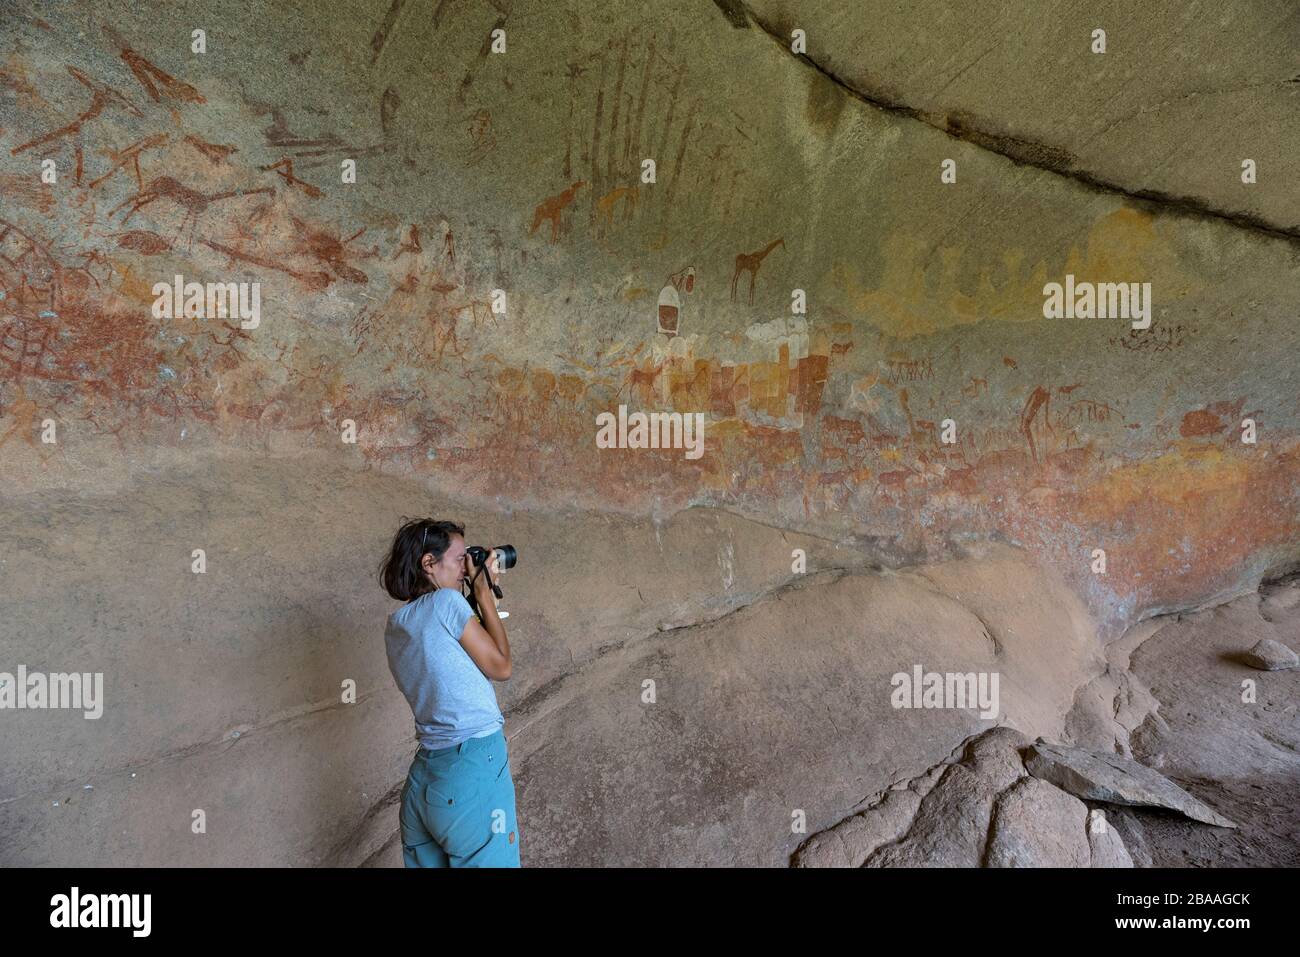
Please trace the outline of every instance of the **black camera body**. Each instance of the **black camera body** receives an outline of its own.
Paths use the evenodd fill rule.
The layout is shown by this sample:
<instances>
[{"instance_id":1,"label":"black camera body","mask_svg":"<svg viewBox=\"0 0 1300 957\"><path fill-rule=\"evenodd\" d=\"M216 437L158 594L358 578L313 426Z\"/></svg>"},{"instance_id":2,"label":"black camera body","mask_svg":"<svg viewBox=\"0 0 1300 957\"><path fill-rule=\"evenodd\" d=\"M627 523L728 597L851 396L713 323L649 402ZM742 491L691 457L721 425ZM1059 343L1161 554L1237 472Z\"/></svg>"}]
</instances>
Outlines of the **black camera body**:
<instances>
[{"instance_id":1,"label":"black camera body","mask_svg":"<svg viewBox=\"0 0 1300 957\"><path fill-rule=\"evenodd\" d=\"M496 546L499 568L503 571L514 567L517 561L517 550L511 545ZM483 546L474 545L467 547L466 551L475 566L480 567L485 563L491 550Z\"/></svg>"},{"instance_id":2,"label":"black camera body","mask_svg":"<svg viewBox=\"0 0 1300 957\"><path fill-rule=\"evenodd\" d=\"M503 571L513 567L517 560L517 553L514 547L510 545L496 546L499 569ZM491 550L485 547L476 545L467 547L466 551L476 569L483 570ZM497 599L503 598L503 593L499 585L491 583L491 588ZM471 588L471 593L468 597L473 608L477 611L475 600ZM478 572L472 577L477 578ZM489 574L488 581L492 582Z\"/></svg>"}]
</instances>

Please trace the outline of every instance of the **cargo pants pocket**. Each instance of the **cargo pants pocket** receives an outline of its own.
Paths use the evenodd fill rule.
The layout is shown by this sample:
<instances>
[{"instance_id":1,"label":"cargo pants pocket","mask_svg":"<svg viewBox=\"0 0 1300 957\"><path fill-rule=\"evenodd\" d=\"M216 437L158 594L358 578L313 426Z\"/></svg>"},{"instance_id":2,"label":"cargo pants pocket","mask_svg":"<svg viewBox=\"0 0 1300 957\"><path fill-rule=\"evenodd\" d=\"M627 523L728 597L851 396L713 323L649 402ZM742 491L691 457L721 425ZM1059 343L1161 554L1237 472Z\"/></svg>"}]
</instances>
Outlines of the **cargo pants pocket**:
<instances>
[{"instance_id":1,"label":"cargo pants pocket","mask_svg":"<svg viewBox=\"0 0 1300 957\"><path fill-rule=\"evenodd\" d=\"M482 791L481 772L473 761L461 758L446 768L434 769L424 792L426 807L426 822L433 837L450 857L468 857L480 849L490 837L491 822L483 810L479 799Z\"/></svg>"}]
</instances>

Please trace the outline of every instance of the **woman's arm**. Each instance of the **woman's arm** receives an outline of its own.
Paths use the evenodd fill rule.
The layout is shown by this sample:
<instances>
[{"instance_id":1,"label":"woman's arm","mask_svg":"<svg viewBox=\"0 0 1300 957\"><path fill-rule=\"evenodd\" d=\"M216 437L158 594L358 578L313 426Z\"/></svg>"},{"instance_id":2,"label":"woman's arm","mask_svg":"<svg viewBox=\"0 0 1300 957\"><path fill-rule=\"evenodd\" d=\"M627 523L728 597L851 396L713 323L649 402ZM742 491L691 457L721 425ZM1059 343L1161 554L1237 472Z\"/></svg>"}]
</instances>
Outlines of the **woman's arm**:
<instances>
[{"instance_id":1,"label":"woman's arm","mask_svg":"<svg viewBox=\"0 0 1300 957\"><path fill-rule=\"evenodd\" d=\"M493 569L496 555L494 550L488 557L484 571L474 580L473 590L482 623L472 615L468 620L460 640L466 651L485 676L496 681L509 680L511 673L511 654L504 626L497 611L491 586L496 581Z\"/></svg>"}]
</instances>

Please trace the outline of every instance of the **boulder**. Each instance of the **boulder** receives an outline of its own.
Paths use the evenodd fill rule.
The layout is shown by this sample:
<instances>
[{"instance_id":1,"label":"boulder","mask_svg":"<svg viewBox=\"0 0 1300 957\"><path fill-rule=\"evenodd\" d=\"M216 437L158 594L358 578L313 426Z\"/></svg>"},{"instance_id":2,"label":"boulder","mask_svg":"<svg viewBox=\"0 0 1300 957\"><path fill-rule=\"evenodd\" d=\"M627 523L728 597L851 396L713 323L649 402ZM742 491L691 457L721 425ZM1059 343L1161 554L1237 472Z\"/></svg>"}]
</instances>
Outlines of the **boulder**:
<instances>
[{"instance_id":1,"label":"boulder","mask_svg":"<svg viewBox=\"0 0 1300 957\"><path fill-rule=\"evenodd\" d=\"M921 801L921 796L910 789L888 790L878 803L867 809L814 836L798 851L793 860L793 866L804 868L844 867L859 867L877 848L897 840L909 827Z\"/></svg>"},{"instance_id":2,"label":"boulder","mask_svg":"<svg viewBox=\"0 0 1300 957\"><path fill-rule=\"evenodd\" d=\"M1248 651L1243 654L1242 659L1244 663L1260 670L1273 671L1294 668L1300 665L1300 658L1295 651L1275 640L1266 638L1259 641Z\"/></svg>"},{"instance_id":3,"label":"boulder","mask_svg":"<svg viewBox=\"0 0 1300 957\"><path fill-rule=\"evenodd\" d=\"M1028 749L1025 765L1031 774L1083 799L1122 805L1166 808L1183 814L1191 819L1221 827L1235 828L1236 824L1212 809L1157 772L1126 757L1047 743L1040 740Z\"/></svg>"},{"instance_id":4,"label":"boulder","mask_svg":"<svg viewBox=\"0 0 1300 957\"><path fill-rule=\"evenodd\" d=\"M1026 775L1018 753L1029 741L1021 733L1005 726L986 731L969 742L959 763L948 766L936 786L924 797L906 834L895 843L884 846L869 857L863 867L977 867L982 864L994 805L999 795Z\"/></svg>"},{"instance_id":5,"label":"boulder","mask_svg":"<svg viewBox=\"0 0 1300 957\"><path fill-rule=\"evenodd\" d=\"M984 866L994 867L1088 867L1091 860L1089 840L1085 828L1089 810L1083 802L1045 781L1029 776L1019 781L998 800Z\"/></svg>"},{"instance_id":6,"label":"boulder","mask_svg":"<svg viewBox=\"0 0 1300 957\"><path fill-rule=\"evenodd\" d=\"M1133 868L1135 864L1119 832L1110 826L1104 811L1100 809L1094 809L1089 812L1087 834L1091 857L1090 868Z\"/></svg>"}]
</instances>

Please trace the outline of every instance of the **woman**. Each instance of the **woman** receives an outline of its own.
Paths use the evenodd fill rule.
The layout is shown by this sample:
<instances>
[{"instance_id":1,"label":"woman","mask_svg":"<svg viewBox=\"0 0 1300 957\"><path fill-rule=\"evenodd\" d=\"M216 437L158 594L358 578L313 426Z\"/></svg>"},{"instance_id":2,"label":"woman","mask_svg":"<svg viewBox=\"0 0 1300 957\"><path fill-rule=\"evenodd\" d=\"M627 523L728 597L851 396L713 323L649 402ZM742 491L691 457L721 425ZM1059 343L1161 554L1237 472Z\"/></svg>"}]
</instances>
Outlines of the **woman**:
<instances>
[{"instance_id":1,"label":"woman","mask_svg":"<svg viewBox=\"0 0 1300 957\"><path fill-rule=\"evenodd\" d=\"M479 569L467 555L463 525L429 519L406 522L399 530L381 567L381 580L389 596L407 603L388 617L385 638L389 668L412 709L419 748L412 763L401 796L400 825L405 867L520 867L514 789L503 730L504 722L490 679L504 682L511 674L511 652L493 598L495 551ZM469 580L479 613L478 618L460 589Z\"/></svg>"}]
</instances>

